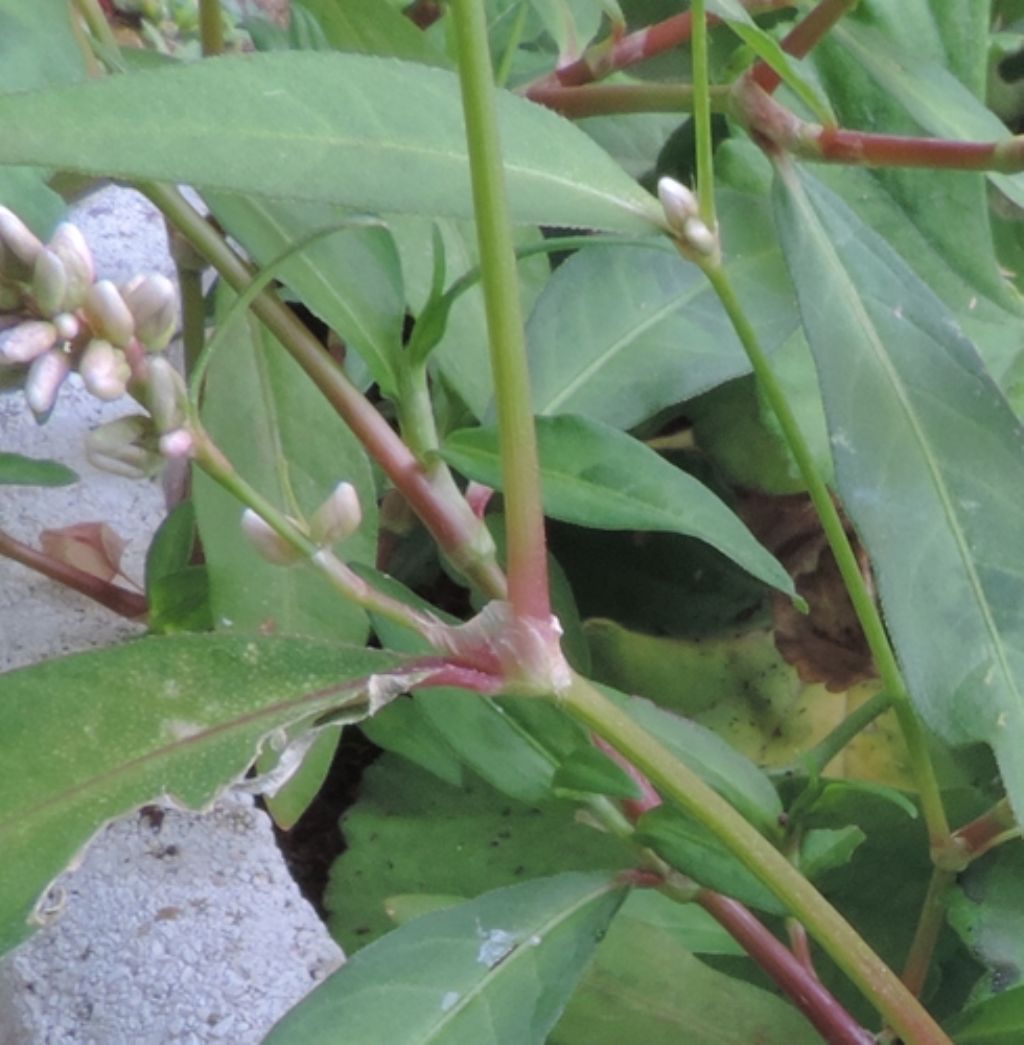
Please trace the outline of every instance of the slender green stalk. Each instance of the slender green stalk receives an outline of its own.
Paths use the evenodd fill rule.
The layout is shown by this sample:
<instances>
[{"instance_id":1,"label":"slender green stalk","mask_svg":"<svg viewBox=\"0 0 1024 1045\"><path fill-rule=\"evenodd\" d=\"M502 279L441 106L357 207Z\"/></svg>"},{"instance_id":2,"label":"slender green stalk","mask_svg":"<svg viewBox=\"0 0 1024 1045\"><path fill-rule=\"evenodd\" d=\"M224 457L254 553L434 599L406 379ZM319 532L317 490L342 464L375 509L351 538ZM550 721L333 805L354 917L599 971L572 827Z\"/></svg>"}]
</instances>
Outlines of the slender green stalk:
<instances>
[{"instance_id":1,"label":"slender green stalk","mask_svg":"<svg viewBox=\"0 0 1024 1045\"><path fill-rule=\"evenodd\" d=\"M115 56L119 53L119 46L112 30L102 9L96 0L74 0L75 5L93 38L105 49Z\"/></svg>"},{"instance_id":2,"label":"slender green stalk","mask_svg":"<svg viewBox=\"0 0 1024 1045\"><path fill-rule=\"evenodd\" d=\"M786 766L774 767L768 771L773 778L807 777L814 779L820 776L828 764L862 731L873 721L891 707L892 701L887 691L882 690L867 700L848 715L815 746L801 755L796 761Z\"/></svg>"},{"instance_id":3,"label":"slender green stalk","mask_svg":"<svg viewBox=\"0 0 1024 1045\"><path fill-rule=\"evenodd\" d=\"M692 85L680 83L653 83L627 84L612 83L575 87L566 87L558 85L542 85L530 93L530 100L547 107L571 119L610 114L692 111L694 103L694 93ZM713 112L729 111L731 87L717 86L710 89L710 104Z\"/></svg>"},{"instance_id":4,"label":"slender green stalk","mask_svg":"<svg viewBox=\"0 0 1024 1045\"><path fill-rule=\"evenodd\" d=\"M252 300L252 309L324 394L424 522L448 558L486 593L501 599L505 592L505 578L496 561L489 533L462 498L452 500L436 489L413 455L373 405L360 394L293 312L266 288ZM251 272L220 235L173 187L149 182L139 187L235 290L242 294L254 280Z\"/></svg>"},{"instance_id":5,"label":"slender green stalk","mask_svg":"<svg viewBox=\"0 0 1024 1045\"><path fill-rule=\"evenodd\" d=\"M507 526L509 599L518 618L548 621L550 615L544 521L541 503L536 435L531 406L523 324L513 241L506 197L484 7L478 0L453 0L450 11L454 26L471 174L498 420Z\"/></svg>"},{"instance_id":6,"label":"slender green stalk","mask_svg":"<svg viewBox=\"0 0 1024 1045\"><path fill-rule=\"evenodd\" d=\"M572 686L556 698L557 705L616 748L657 787L661 794L703 825L800 920L827 953L907 1042L923 1045L950 1041L898 978L856 932L779 851L724 800L637 723L581 676L575 676Z\"/></svg>"},{"instance_id":7,"label":"slender green stalk","mask_svg":"<svg viewBox=\"0 0 1024 1045\"><path fill-rule=\"evenodd\" d=\"M506 46L495 75L495 84L499 87L504 87L507 82L530 10L529 6L525 3L520 5L507 41Z\"/></svg>"},{"instance_id":8,"label":"slender green stalk","mask_svg":"<svg viewBox=\"0 0 1024 1045\"><path fill-rule=\"evenodd\" d=\"M200 30L202 53L204 57L216 56L223 53L224 49L223 17L220 0L199 0Z\"/></svg>"},{"instance_id":9,"label":"slender green stalk","mask_svg":"<svg viewBox=\"0 0 1024 1045\"><path fill-rule=\"evenodd\" d=\"M747 354L760 386L778 420L786 443L795 458L819 517L887 694L891 700L905 740L929 835L933 858L940 865L944 859L960 859L961 855L953 842L923 730L912 707L907 690L877 607L866 585L845 527L830 493L816 466L798 423L760 345L757 335L740 304L724 269L719 265L706 265L704 270L728 315Z\"/></svg>"},{"instance_id":10,"label":"slender green stalk","mask_svg":"<svg viewBox=\"0 0 1024 1045\"><path fill-rule=\"evenodd\" d=\"M713 163L713 145L711 127L711 104L707 46L708 30L705 6L705 0L691 0L692 26L691 53L693 84L693 116L695 135L697 190L700 217L708 228L714 231L716 224Z\"/></svg>"},{"instance_id":11,"label":"slender green stalk","mask_svg":"<svg viewBox=\"0 0 1024 1045\"><path fill-rule=\"evenodd\" d=\"M955 873L935 867L933 870L912 943L907 956L902 975L903 983L916 995L920 995L925 983L939 935L946 918L946 897L955 880Z\"/></svg>"},{"instance_id":12,"label":"slender green stalk","mask_svg":"<svg viewBox=\"0 0 1024 1045\"><path fill-rule=\"evenodd\" d=\"M440 626L439 621L377 590L357 575L330 551L317 545L306 533L271 502L251 486L235 469L195 418L191 418L189 426L194 442L193 461L208 475L241 503L255 511L273 530L307 560L346 598L356 603L366 610L413 630L429 639L436 635Z\"/></svg>"}]
</instances>

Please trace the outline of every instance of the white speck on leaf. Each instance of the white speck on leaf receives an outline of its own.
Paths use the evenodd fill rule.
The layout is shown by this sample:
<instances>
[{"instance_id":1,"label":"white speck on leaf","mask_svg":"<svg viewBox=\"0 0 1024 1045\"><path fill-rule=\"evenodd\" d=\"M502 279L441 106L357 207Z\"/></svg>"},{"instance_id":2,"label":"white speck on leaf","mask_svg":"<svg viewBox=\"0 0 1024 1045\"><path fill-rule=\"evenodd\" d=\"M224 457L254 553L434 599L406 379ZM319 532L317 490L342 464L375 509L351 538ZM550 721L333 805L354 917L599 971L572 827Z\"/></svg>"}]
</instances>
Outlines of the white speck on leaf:
<instances>
[{"instance_id":1,"label":"white speck on leaf","mask_svg":"<svg viewBox=\"0 0 1024 1045\"><path fill-rule=\"evenodd\" d=\"M186 740L203 732L204 728L202 724L182 720L170 719L164 722L163 729L173 740L180 741Z\"/></svg>"},{"instance_id":2,"label":"white speck on leaf","mask_svg":"<svg viewBox=\"0 0 1024 1045\"><path fill-rule=\"evenodd\" d=\"M450 991L443 996L441 1003L441 1012L449 1012L458 1002L461 996L458 992Z\"/></svg>"},{"instance_id":3,"label":"white speck on leaf","mask_svg":"<svg viewBox=\"0 0 1024 1045\"><path fill-rule=\"evenodd\" d=\"M841 431L835 431L830 438L830 442L834 447L851 452L853 451L853 446L845 432Z\"/></svg>"},{"instance_id":4,"label":"white speck on leaf","mask_svg":"<svg viewBox=\"0 0 1024 1045\"><path fill-rule=\"evenodd\" d=\"M498 929L486 931L478 927L478 935L481 941L477 957L478 962L491 969L507 957L515 949L516 941L514 935L504 930Z\"/></svg>"},{"instance_id":5,"label":"white speck on leaf","mask_svg":"<svg viewBox=\"0 0 1024 1045\"><path fill-rule=\"evenodd\" d=\"M260 660L260 652L258 647L254 641L246 644L245 648L242 655L244 662L250 665L255 665Z\"/></svg>"},{"instance_id":6,"label":"white speck on leaf","mask_svg":"<svg viewBox=\"0 0 1024 1045\"><path fill-rule=\"evenodd\" d=\"M181 687L177 680L169 679L164 681L162 688L162 696L168 699L177 699L181 694Z\"/></svg>"},{"instance_id":7,"label":"white speck on leaf","mask_svg":"<svg viewBox=\"0 0 1024 1045\"><path fill-rule=\"evenodd\" d=\"M542 936L539 934L533 934L528 941L529 945L533 947L539 946L542 942Z\"/></svg>"}]
</instances>

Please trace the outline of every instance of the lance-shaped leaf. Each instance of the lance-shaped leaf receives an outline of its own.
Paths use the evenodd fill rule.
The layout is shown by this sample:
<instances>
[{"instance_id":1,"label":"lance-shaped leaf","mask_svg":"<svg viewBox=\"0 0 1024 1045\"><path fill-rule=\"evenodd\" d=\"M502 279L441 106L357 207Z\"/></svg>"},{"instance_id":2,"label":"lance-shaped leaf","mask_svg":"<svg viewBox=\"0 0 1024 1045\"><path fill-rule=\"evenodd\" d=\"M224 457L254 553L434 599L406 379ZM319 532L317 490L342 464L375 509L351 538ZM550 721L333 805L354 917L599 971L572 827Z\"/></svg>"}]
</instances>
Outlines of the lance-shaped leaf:
<instances>
[{"instance_id":1,"label":"lance-shaped leaf","mask_svg":"<svg viewBox=\"0 0 1024 1045\"><path fill-rule=\"evenodd\" d=\"M472 902L415 919L360 952L279 1022L266 1039L267 1045L390 1042L443 1042L447 1045L541 1045L560 1014L627 891L614 875L606 873L572 873L536 880L487 893Z\"/></svg>"},{"instance_id":2,"label":"lance-shaped leaf","mask_svg":"<svg viewBox=\"0 0 1024 1045\"><path fill-rule=\"evenodd\" d=\"M767 584L792 594L792 581L780 564L758 543L742 523L715 494L697 480L673 466L635 438L613 428L580 416L538 417L537 426L545 513L561 520L600 529L661 531L693 536L707 542ZM444 458L466 477L496 488L502 484L497 432L491 428L464 429L449 436L443 451Z\"/></svg>"},{"instance_id":3,"label":"lance-shaped leaf","mask_svg":"<svg viewBox=\"0 0 1024 1045\"><path fill-rule=\"evenodd\" d=\"M577 413L623 428L631 428L663 410L749 371L749 362L715 293L698 267L684 260L667 242L652 240L650 246L593 245L582 249L555 270L538 299L527 325L533 403L537 414ZM758 329L769 352L786 340L799 327L793 291L781 257L766 199L727 190L719 193L719 217L726 254L726 267L742 299L758 318Z\"/></svg>"},{"instance_id":4,"label":"lance-shaped leaf","mask_svg":"<svg viewBox=\"0 0 1024 1045\"><path fill-rule=\"evenodd\" d=\"M872 557L884 610L914 702L930 726L953 744L984 740L994 747L1017 816L1024 814L1024 545L1019 524L1024 515L1024 432L975 352L942 305L885 243L814 179L780 167L775 197L783 245L797 287L803 319L822 385L839 493Z\"/></svg>"},{"instance_id":5,"label":"lance-shaped leaf","mask_svg":"<svg viewBox=\"0 0 1024 1045\"><path fill-rule=\"evenodd\" d=\"M106 78L75 86L0 96L0 164L36 163L87 173L190 183L198 187L290 199L334 203L361 209L461 218L473 217L463 118L457 79L450 71L364 55L293 52L229 57ZM511 211L517 223L594 227L630 232L654 231L665 223L660 206L583 133L553 113L503 91L497 101Z\"/></svg>"},{"instance_id":6,"label":"lance-shaped leaf","mask_svg":"<svg viewBox=\"0 0 1024 1045\"><path fill-rule=\"evenodd\" d=\"M16 453L0 451L0 485L60 486L72 484L78 481L77 473L57 461L32 458Z\"/></svg>"},{"instance_id":7,"label":"lance-shaped leaf","mask_svg":"<svg viewBox=\"0 0 1024 1045\"><path fill-rule=\"evenodd\" d=\"M151 800L164 798L195 809L208 805L224 787L245 773L263 739L278 734L288 725L345 706L359 718L410 681L390 674L402 661L393 654L297 638L193 635L146 639L114 649L65 657L0 676L0 733L4 738L4 765L0 780L0 849L5 855L5 869L0 878L0 952L16 944L30 932L27 920L39 896L104 822Z\"/></svg>"}]
</instances>

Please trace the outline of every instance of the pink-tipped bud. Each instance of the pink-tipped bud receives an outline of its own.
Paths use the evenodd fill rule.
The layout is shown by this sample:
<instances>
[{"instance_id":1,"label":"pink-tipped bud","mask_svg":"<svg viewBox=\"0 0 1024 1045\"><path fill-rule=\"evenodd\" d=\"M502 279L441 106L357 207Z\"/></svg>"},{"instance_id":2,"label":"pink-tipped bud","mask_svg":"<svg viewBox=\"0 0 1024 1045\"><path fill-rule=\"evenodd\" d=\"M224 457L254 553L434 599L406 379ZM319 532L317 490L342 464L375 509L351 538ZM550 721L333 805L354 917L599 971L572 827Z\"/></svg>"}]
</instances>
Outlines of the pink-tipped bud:
<instances>
[{"instance_id":1,"label":"pink-tipped bud","mask_svg":"<svg viewBox=\"0 0 1024 1045\"><path fill-rule=\"evenodd\" d=\"M37 420L42 423L46 420L52 410L61 386L70 371L70 357L58 349L52 349L35 359L30 368L24 389L27 403Z\"/></svg>"},{"instance_id":2,"label":"pink-tipped bud","mask_svg":"<svg viewBox=\"0 0 1024 1045\"><path fill-rule=\"evenodd\" d=\"M61 312L54 316L52 321L59 338L66 341L72 341L76 339L81 331L81 324L78 318L74 313L66 312Z\"/></svg>"},{"instance_id":3,"label":"pink-tipped bud","mask_svg":"<svg viewBox=\"0 0 1024 1045\"><path fill-rule=\"evenodd\" d=\"M28 320L4 331L0 336L0 362L16 365L30 363L52 348L58 340L58 332L52 323L39 320Z\"/></svg>"},{"instance_id":4,"label":"pink-tipped bud","mask_svg":"<svg viewBox=\"0 0 1024 1045\"><path fill-rule=\"evenodd\" d=\"M0 266L4 275L17 280L25 280L31 277L38 252L42 249L42 243L16 214L6 207L0 206L0 244L3 248L0 254Z\"/></svg>"},{"instance_id":5,"label":"pink-tipped bud","mask_svg":"<svg viewBox=\"0 0 1024 1045\"><path fill-rule=\"evenodd\" d=\"M684 222L681 237L683 241L699 254L710 257L717 250L718 244L717 237L699 217L690 217Z\"/></svg>"},{"instance_id":6,"label":"pink-tipped bud","mask_svg":"<svg viewBox=\"0 0 1024 1045\"><path fill-rule=\"evenodd\" d=\"M323 546L331 545L350 536L358 530L362 520L362 513L358 493L353 485L346 481L338 484L332 493L317 510L310 521L310 535L317 544Z\"/></svg>"},{"instance_id":7,"label":"pink-tipped bud","mask_svg":"<svg viewBox=\"0 0 1024 1045\"><path fill-rule=\"evenodd\" d=\"M163 460L157 448L157 438L151 419L142 415L130 415L102 425L87 434L85 446L87 459L95 468L128 478L146 478L159 472L163 466Z\"/></svg>"},{"instance_id":8,"label":"pink-tipped bud","mask_svg":"<svg viewBox=\"0 0 1024 1045\"><path fill-rule=\"evenodd\" d=\"M102 339L94 339L89 342L79 362L78 370L86 388L91 394L102 400L114 400L125 394L131 374L129 365L123 352Z\"/></svg>"},{"instance_id":9,"label":"pink-tipped bud","mask_svg":"<svg viewBox=\"0 0 1024 1045\"><path fill-rule=\"evenodd\" d=\"M187 392L182 377L165 357L157 356L147 360L144 396L142 400L151 413L157 431L162 434L175 430L184 424L186 416Z\"/></svg>"},{"instance_id":10,"label":"pink-tipped bud","mask_svg":"<svg viewBox=\"0 0 1024 1045\"><path fill-rule=\"evenodd\" d=\"M191 457L195 446L195 442L191 432L186 428L180 428L167 433L160 437L159 446L162 456L168 459L187 459Z\"/></svg>"},{"instance_id":11,"label":"pink-tipped bud","mask_svg":"<svg viewBox=\"0 0 1024 1045\"><path fill-rule=\"evenodd\" d=\"M258 553L264 560L275 565L290 566L302 559L302 553L283 538L259 515L250 507L243 512L241 523L243 531Z\"/></svg>"},{"instance_id":12,"label":"pink-tipped bud","mask_svg":"<svg viewBox=\"0 0 1024 1045\"><path fill-rule=\"evenodd\" d=\"M669 226L677 234L681 234L686 220L697 215L699 211L697 198L691 190L673 178L665 176L659 179L657 189L659 199Z\"/></svg>"},{"instance_id":13,"label":"pink-tipped bud","mask_svg":"<svg viewBox=\"0 0 1024 1045\"><path fill-rule=\"evenodd\" d=\"M56 254L63 264L67 278L67 287L64 305L64 309L76 309L83 304L88 289L95 279L95 267L90 249L81 231L73 224L66 222L58 226L48 245L49 250Z\"/></svg>"},{"instance_id":14,"label":"pink-tipped bud","mask_svg":"<svg viewBox=\"0 0 1024 1045\"><path fill-rule=\"evenodd\" d=\"M37 254L32 277L31 292L38 313L50 318L64 309L68 283L67 275L62 261L56 253L44 247Z\"/></svg>"},{"instance_id":15,"label":"pink-tipped bud","mask_svg":"<svg viewBox=\"0 0 1024 1045\"><path fill-rule=\"evenodd\" d=\"M91 285L86 292L84 303L84 312L94 334L121 348L126 348L131 342L135 332L134 319L116 285L108 280L101 280Z\"/></svg>"},{"instance_id":16,"label":"pink-tipped bud","mask_svg":"<svg viewBox=\"0 0 1024 1045\"><path fill-rule=\"evenodd\" d=\"M148 274L135 277L122 290L123 297L134 318L136 335L140 342L151 352L161 351L168 344L176 329L178 320L177 295L174 284L165 276L158 274Z\"/></svg>"}]
</instances>

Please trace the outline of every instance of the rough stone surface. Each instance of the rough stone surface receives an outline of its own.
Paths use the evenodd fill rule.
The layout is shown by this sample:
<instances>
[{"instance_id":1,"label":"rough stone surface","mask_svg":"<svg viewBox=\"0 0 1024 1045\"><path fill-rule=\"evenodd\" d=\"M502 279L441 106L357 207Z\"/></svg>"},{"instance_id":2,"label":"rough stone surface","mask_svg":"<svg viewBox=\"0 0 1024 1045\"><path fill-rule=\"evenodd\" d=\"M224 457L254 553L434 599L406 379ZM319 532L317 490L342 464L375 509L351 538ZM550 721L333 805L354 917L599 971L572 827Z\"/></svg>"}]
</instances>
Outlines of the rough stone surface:
<instances>
[{"instance_id":1,"label":"rough stone surface","mask_svg":"<svg viewBox=\"0 0 1024 1045\"><path fill-rule=\"evenodd\" d=\"M75 1043L100 1045L227 1042L243 1045L260 1041L274 1021L340 963L341 954L290 878L274 842L269 818L245 795L231 795L206 816L152 808L110 825L88 852L80 869L56 882L49 900L63 911L56 921L10 955L0 973L0 995L7 995L7 1032L0 1021L0 1039L5 1045Z\"/></svg>"},{"instance_id":2,"label":"rough stone surface","mask_svg":"<svg viewBox=\"0 0 1024 1045\"><path fill-rule=\"evenodd\" d=\"M171 810L129 816L106 827L86 854L80 870L63 878L53 898L63 910L59 917L0 963L0 1045L203 1045L207 1042L254 1043L343 956L290 878L267 818L246 796L229 796L205 816ZM124 480L95 470L83 459L82 441L90 426L135 411L129 400L104 405L87 395L74 375L62 390L58 407L45 427L37 427L19 394L0 396L0 447L25 454L58 459L78 471L82 481L70 487L45 489L0 487L0 526L31 544L41 529L103 519L129 541L122 565L126 575L141 584L145 549L164 512L160 483ZM0 558L0 672L64 653L110 645L141 633L141 628L16 564ZM171 272L161 218L143 198L113 187L84 202L74 214L95 252L100 276L122 281L140 270Z\"/></svg>"}]
</instances>

